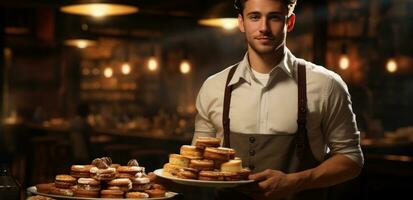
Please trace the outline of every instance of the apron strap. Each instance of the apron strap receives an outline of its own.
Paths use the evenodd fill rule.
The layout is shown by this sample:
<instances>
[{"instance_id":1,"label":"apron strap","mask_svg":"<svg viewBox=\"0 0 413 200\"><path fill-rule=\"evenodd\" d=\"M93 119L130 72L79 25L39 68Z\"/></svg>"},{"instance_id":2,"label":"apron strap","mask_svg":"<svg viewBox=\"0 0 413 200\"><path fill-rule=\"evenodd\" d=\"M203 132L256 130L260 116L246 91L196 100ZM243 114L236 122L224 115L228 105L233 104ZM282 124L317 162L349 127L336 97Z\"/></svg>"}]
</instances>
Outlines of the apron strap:
<instances>
[{"instance_id":1,"label":"apron strap","mask_svg":"<svg viewBox=\"0 0 413 200\"><path fill-rule=\"evenodd\" d=\"M306 121L307 123L307 110L306 77L305 65L301 64L298 64L298 69L297 73L298 79L298 103L297 124L298 126L296 143L297 153L300 159L305 151L305 146L309 144L307 136Z\"/></svg>"},{"instance_id":2,"label":"apron strap","mask_svg":"<svg viewBox=\"0 0 413 200\"><path fill-rule=\"evenodd\" d=\"M230 69L226 82L225 89L224 97L223 110L223 117L222 117L224 133L224 143L223 141L224 147L230 147L230 138L229 140L230 128L229 110L231 99L231 94L233 89L233 85L229 86L228 85L234 74L238 66L238 64L235 65L235 66Z\"/></svg>"}]
</instances>

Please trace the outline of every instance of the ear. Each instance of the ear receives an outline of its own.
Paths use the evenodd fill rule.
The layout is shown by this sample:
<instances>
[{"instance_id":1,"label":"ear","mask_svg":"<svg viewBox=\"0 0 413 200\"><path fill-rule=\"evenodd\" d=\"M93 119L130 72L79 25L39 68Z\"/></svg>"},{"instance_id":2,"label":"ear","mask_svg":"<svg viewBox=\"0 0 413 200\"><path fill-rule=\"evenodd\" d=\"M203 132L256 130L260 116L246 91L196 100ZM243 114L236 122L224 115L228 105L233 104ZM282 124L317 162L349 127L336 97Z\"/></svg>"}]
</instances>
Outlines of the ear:
<instances>
[{"instance_id":1,"label":"ear","mask_svg":"<svg viewBox=\"0 0 413 200\"><path fill-rule=\"evenodd\" d=\"M295 21L295 15L296 14L292 13L287 20L288 20L287 23L287 31L290 32L291 32L294 27Z\"/></svg>"},{"instance_id":2,"label":"ear","mask_svg":"<svg viewBox=\"0 0 413 200\"><path fill-rule=\"evenodd\" d=\"M244 23L243 16L240 14L238 14L238 22L239 30L244 33L245 31L244 27Z\"/></svg>"}]
</instances>

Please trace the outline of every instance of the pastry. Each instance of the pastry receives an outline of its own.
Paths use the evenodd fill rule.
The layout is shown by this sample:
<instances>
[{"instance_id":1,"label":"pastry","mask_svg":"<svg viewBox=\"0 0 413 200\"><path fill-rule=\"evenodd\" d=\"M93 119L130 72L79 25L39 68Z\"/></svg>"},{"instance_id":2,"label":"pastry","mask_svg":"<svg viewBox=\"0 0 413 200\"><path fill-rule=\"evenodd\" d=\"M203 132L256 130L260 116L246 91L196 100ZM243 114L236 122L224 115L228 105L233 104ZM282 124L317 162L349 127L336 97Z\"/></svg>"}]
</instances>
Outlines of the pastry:
<instances>
[{"instance_id":1,"label":"pastry","mask_svg":"<svg viewBox=\"0 0 413 200\"><path fill-rule=\"evenodd\" d=\"M88 190L100 190L101 188L100 181L97 180L92 178L79 178L77 181L77 188Z\"/></svg>"},{"instance_id":2,"label":"pastry","mask_svg":"<svg viewBox=\"0 0 413 200\"><path fill-rule=\"evenodd\" d=\"M201 149L196 148L196 146L184 145L182 145L180 149L180 153L181 155L190 159L202 159L202 155L203 153Z\"/></svg>"},{"instance_id":3,"label":"pastry","mask_svg":"<svg viewBox=\"0 0 413 200\"><path fill-rule=\"evenodd\" d=\"M163 166L163 170L162 174L165 176L169 176L168 177L174 176L173 174L179 173L178 172L182 167L168 163L167 163Z\"/></svg>"},{"instance_id":4,"label":"pastry","mask_svg":"<svg viewBox=\"0 0 413 200\"><path fill-rule=\"evenodd\" d=\"M36 187L37 192L42 193L50 193L51 188L54 187L54 183L44 183L42 184L37 184Z\"/></svg>"},{"instance_id":5,"label":"pastry","mask_svg":"<svg viewBox=\"0 0 413 200\"><path fill-rule=\"evenodd\" d=\"M186 179L196 179L198 178L198 174L199 170L191 168L182 168L177 172L175 173L177 174L171 174L179 178Z\"/></svg>"},{"instance_id":6,"label":"pastry","mask_svg":"<svg viewBox=\"0 0 413 200\"><path fill-rule=\"evenodd\" d=\"M212 160L202 159L204 160L190 160L189 167L192 168L200 170L209 171L213 170L214 168L214 161Z\"/></svg>"},{"instance_id":7,"label":"pastry","mask_svg":"<svg viewBox=\"0 0 413 200\"><path fill-rule=\"evenodd\" d=\"M71 187L72 186L76 185L76 178L73 177L69 175L57 175L55 178L55 187L60 188L66 189Z\"/></svg>"},{"instance_id":8,"label":"pastry","mask_svg":"<svg viewBox=\"0 0 413 200\"><path fill-rule=\"evenodd\" d=\"M73 196L74 194L72 190L70 189L66 189L62 188L52 187L50 190L50 194L58 195L67 196Z\"/></svg>"},{"instance_id":9,"label":"pastry","mask_svg":"<svg viewBox=\"0 0 413 200\"><path fill-rule=\"evenodd\" d=\"M218 147L219 148L210 147L206 147L203 155L205 159L210 159L216 161L214 160L226 161L231 160L229 159L234 158L235 152L235 150L230 148Z\"/></svg>"},{"instance_id":10,"label":"pastry","mask_svg":"<svg viewBox=\"0 0 413 200\"><path fill-rule=\"evenodd\" d=\"M76 188L74 189L73 190L74 196L77 197L81 197L94 198L98 198L99 196L99 190L88 189L80 188Z\"/></svg>"},{"instance_id":11,"label":"pastry","mask_svg":"<svg viewBox=\"0 0 413 200\"><path fill-rule=\"evenodd\" d=\"M224 177L222 172L216 171L200 171L198 177L199 180L217 181L224 181Z\"/></svg>"},{"instance_id":12,"label":"pastry","mask_svg":"<svg viewBox=\"0 0 413 200\"><path fill-rule=\"evenodd\" d=\"M149 198L149 194L142 192L129 192L126 194L126 198Z\"/></svg>"},{"instance_id":13,"label":"pastry","mask_svg":"<svg viewBox=\"0 0 413 200\"><path fill-rule=\"evenodd\" d=\"M165 196L166 191L161 189L152 189L148 190L145 190L145 193L148 193L150 198L162 197L166 197Z\"/></svg>"},{"instance_id":14,"label":"pastry","mask_svg":"<svg viewBox=\"0 0 413 200\"><path fill-rule=\"evenodd\" d=\"M117 175L118 178L129 178L131 179L137 176L141 176L140 177L145 173L145 169L144 167L134 166L119 166L117 169L118 174Z\"/></svg>"},{"instance_id":15,"label":"pastry","mask_svg":"<svg viewBox=\"0 0 413 200\"><path fill-rule=\"evenodd\" d=\"M242 170L242 161L237 159L238 160L233 159L235 160L229 160L228 162L222 163L220 167L221 171L226 172L238 172Z\"/></svg>"},{"instance_id":16,"label":"pastry","mask_svg":"<svg viewBox=\"0 0 413 200\"><path fill-rule=\"evenodd\" d=\"M112 180L107 183L108 185L108 189L115 189L120 190L124 192L128 192L131 188L132 190L132 183L130 179L126 178L117 178Z\"/></svg>"},{"instance_id":17,"label":"pastry","mask_svg":"<svg viewBox=\"0 0 413 200\"><path fill-rule=\"evenodd\" d=\"M114 179L116 176L116 169L111 167L103 168L93 167L90 169L91 177L93 178L102 181L108 181Z\"/></svg>"},{"instance_id":18,"label":"pastry","mask_svg":"<svg viewBox=\"0 0 413 200\"><path fill-rule=\"evenodd\" d=\"M204 149L207 147L219 147L221 143L221 139L220 138L210 137L197 137L195 141L195 145L197 148Z\"/></svg>"},{"instance_id":19,"label":"pastry","mask_svg":"<svg viewBox=\"0 0 413 200\"><path fill-rule=\"evenodd\" d=\"M151 185L150 183L150 179L146 177L137 177L133 179L132 180L132 190L135 191L143 191L149 189L150 189Z\"/></svg>"},{"instance_id":20,"label":"pastry","mask_svg":"<svg viewBox=\"0 0 413 200\"><path fill-rule=\"evenodd\" d=\"M189 165L190 159L179 154L170 154L169 157L169 163L179 166L184 167L188 167Z\"/></svg>"},{"instance_id":21,"label":"pastry","mask_svg":"<svg viewBox=\"0 0 413 200\"><path fill-rule=\"evenodd\" d=\"M101 190L100 193L100 197L103 198L123 198L124 192L120 190Z\"/></svg>"},{"instance_id":22,"label":"pastry","mask_svg":"<svg viewBox=\"0 0 413 200\"><path fill-rule=\"evenodd\" d=\"M90 169L94 166L90 165L72 165L71 168L70 175L76 178L89 178L90 176Z\"/></svg>"}]
</instances>

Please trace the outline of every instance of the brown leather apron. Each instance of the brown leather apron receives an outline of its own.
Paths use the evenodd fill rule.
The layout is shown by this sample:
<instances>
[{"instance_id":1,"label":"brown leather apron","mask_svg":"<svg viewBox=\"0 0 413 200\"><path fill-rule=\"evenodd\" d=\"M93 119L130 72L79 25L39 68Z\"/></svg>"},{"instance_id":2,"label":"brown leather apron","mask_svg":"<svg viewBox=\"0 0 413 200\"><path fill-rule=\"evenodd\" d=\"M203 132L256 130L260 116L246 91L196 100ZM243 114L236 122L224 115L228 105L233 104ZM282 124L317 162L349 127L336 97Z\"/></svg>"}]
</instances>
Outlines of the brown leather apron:
<instances>
[{"instance_id":1,"label":"brown leather apron","mask_svg":"<svg viewBox=\"0 0 413 200\"><path fill-rule=\"evenodd\" d=\"M281 134L247 134L231 132L230 127L229 111L233 86L227 86L232 77L238 65L234 66L230 71L227 78L224 100L223 113L224 142L224 146L233 148L237 152L236 156L240 157L243 161L244 167L249 167L254 173L269 169L279 170L285 173L292 173L316 167L320 164L314 157L309 145L306 126L307 103L306 86L306 78L305 65L299 64L297 72L298 86L298 113L297 121L298 129L296 133L291 135ZM309 190L294 194L285 199L303 199L310 200L314 199L321 200L326 199L327 189L318 189L314 190ZM235 192L230 189L219 190L217 199L225 199L229 198L236 199L253 199L245 195ZM236 193L240 196L233 197Z\"/></svg>"}]
</instances>

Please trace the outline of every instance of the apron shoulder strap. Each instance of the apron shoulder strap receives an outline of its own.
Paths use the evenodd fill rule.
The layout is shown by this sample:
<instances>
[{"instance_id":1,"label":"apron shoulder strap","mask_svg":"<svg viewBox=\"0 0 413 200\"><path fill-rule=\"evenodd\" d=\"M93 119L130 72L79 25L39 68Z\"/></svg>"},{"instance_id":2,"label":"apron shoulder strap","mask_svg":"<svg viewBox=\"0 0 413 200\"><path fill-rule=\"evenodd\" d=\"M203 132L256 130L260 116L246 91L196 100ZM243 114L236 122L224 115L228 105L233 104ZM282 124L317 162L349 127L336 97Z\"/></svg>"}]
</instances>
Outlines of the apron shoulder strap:
<instances>
[{"instance_id":1,"label":"apron shoulder strap","mask_svg":"<svg viewBox=\"0 0 413 200\"><path fill-rule=\"evenodd\" d=\"M227 80L226 81L224 94L223 111L222 122L223 120L224 138L224 143L223 141L224 147L230 147L230 138L229 140L230 128L229 110L231 99L231 94L233 89L232 85L230 86L228 86L228 85L234 74L238 66L238 64L235 65L235 66L231 68L228 74Z\"/></svg>"},{"instance_id":2,"label":"apron shoulder strap","mask_svg":"<svg viewBox=\"0 0 413 200\"><path fill-rule=\"evenodd\" d=\"M309 144L307 134L306 124L307 120L307 102L306 75L306 68L304 64L300 63L299 62L297 68L298 90L298 104L297 123L298 127L297 136L297 152L300 157L303 154L305 147Z\"/></svg>"}]
</instances>

